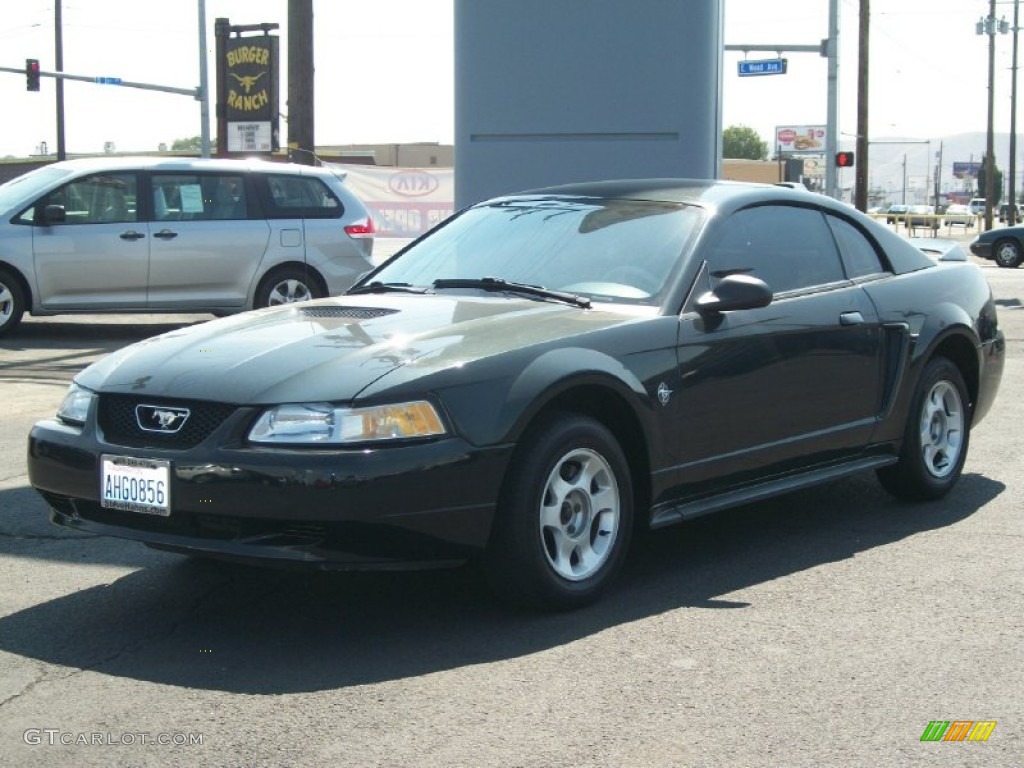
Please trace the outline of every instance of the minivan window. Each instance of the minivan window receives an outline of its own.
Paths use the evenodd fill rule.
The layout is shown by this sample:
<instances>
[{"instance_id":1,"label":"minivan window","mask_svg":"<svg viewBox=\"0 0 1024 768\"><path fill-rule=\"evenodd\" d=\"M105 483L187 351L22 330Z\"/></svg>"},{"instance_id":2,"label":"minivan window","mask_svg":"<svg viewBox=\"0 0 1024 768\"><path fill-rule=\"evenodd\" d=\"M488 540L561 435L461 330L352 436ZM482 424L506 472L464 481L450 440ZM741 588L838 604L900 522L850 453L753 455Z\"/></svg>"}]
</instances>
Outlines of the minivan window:
<instances>
[{"instance_id":1,"label":"minivan window","mask_svg":"<svg viewBox=\"0 0 1024 768\"><path fill-rule=\"evenodd\" d=\"M55 205L63 207L65 211L65 224L85 224L133 222L138 220L136 185L136 174L129 172L95 174L79 178L52 191L37 203L37 208Z\"/></svg>"},{"instance_id":2,"label":"minivan window","mask_svg":"<svg viewBox=\"0 0 1024 768\"><path fill-rule=\"evenodd\" d=\"M267 187L267 214L269 218L336 218L342 215L343 207L340 201L323 181L317 178L269 174L264 177Z\"/></svg>"},{"instance_id":3,"label":"minivan window","mask_svg":"<svg viewBox=\"0 0 1024 768\"><path fill-rule=\"evenodd\" d=\"M245 180L240 174L154 173L150 178L150 193L153 204L153 220L158 222L167 221L224 220L247 219L248 207Z\"/></svg>"}]
</instances>

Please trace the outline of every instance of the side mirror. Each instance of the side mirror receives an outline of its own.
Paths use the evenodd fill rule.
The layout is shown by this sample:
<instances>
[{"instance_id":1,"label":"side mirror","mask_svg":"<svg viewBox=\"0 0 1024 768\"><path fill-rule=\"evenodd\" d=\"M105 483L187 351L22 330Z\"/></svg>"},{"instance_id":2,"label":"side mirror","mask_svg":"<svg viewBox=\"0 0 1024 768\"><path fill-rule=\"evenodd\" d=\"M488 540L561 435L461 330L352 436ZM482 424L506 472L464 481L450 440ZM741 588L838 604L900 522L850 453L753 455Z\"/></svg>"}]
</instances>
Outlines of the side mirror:
<instances>
[{"instance_id":1,"label":"side mirror","mask_svg":"<svg viewBox=\"0 0 1024 768\"><path fill-rule=\"evenodd\" d=\"M771 303L773 296L771 288L761 279L743 274L734 274L723 277L714 290L704 294L697 299L696 304L698 311L702 313L717 313L736 310L764 307Z\"/></svg>"},{"instance_id":2,"label":"side mirror","mask_svg":"<svg viewBox=\"0 0 1024 768\"><path fill-rule=\"evenodd\" d=\"M60 223L64 223L66 220L66 211L64 206L53 204L45 206L43 213L43 223L47 224Z\"/></svg>"}]
</instances>

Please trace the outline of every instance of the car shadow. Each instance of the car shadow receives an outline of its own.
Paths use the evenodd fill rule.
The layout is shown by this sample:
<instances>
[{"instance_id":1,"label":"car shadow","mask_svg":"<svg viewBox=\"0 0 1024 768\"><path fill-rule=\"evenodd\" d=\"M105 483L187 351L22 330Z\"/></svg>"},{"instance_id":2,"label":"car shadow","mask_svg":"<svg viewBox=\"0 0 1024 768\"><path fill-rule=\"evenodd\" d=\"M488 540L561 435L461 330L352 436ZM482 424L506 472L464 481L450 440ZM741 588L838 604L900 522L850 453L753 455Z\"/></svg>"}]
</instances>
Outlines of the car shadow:
<instances>
[{"instance_id":1,"label":"car shadow","mask_svg":"<svg viewBox=\"0 0 1024 768\"><path fill-rule=\"evenodd\" d=\"M970 473L946 500L918 505L900 504L881 491L870 477L848 479L635 537L626 569L615 586L598 604L568 614L539 614L509 610L491 599L475 567L446 571L357 574L279 571L196 560L151 551L135 543L118 542L110 551L125 555L125 564L139 569L109 584L87 588L0 618L0 651L64 667L182 687L252 694L311 692L398 679L523 656L556 647L619 625L680 608L743 610L749 603L729 598L731 593L959 522L1003 492L1004 484ZM49 557L70 563L91 562L105 538L34 545L32 557ZM18 556L9 538L0 537L1 557Z\"/></svg>"}]
</instances>

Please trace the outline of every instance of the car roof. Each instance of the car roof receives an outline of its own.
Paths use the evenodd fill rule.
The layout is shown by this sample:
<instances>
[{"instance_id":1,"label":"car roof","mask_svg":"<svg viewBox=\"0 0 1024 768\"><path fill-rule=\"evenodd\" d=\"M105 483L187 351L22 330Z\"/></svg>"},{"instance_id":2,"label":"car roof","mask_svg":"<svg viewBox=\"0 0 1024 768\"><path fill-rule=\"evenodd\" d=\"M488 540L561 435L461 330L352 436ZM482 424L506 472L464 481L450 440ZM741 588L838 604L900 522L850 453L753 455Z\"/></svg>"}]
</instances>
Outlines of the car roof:
<instances>
[{"instance_id":1,"label":"car roof","mask_svg":"<svg viewBox=\"0 0 1024 768\"><path fill-rule=\"evenodd\" d=\"M725 180L658 178L586 182L533 189L501 198L548 196L573 197L592 197L610 199L626 199L659 202L674 202L699 206L710 209L733 210L754 202L801 201L838 210L852 210L848 207L825 196L808 191L801 185L779 184L766 184Z\"/></svg>"},{"instance_id":2,"label":"car roof","mask_svg":"<svg viewBox=\"0 0 1024 768\"><path fill-rule=\"evenodd\" d=\"M74 173L120 170L163 170L180 171L191 170L243 172L256 171L334 176L328 169L289 163L274 162L257 158L204 158L171 156L104 156L100 157L78 158L53 163L49 167L65 170Z\"/></svg>"}]
</instances>

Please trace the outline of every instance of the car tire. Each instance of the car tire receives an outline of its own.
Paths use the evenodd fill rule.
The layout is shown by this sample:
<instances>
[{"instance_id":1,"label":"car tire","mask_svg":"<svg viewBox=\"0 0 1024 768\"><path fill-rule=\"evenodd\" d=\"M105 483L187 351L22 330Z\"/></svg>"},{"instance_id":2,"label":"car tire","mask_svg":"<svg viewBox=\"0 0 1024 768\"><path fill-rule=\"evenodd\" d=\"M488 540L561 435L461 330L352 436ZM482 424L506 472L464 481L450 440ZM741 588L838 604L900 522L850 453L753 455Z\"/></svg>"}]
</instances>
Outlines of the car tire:
<instances>
[{"instance_id":1,"label":"car tire","mask_svg":"<svg viewBox=\"0 0 1024 768\"><path fill-rule=\"evenodd\" d=\"M937 357L927 364L915 391L908 417L901 452L897 463L876 471L883 488L899 498L911 501L935 500L944 496L954 487L962 472L969 446L971 413L968 392L959 368L947 358Z\"/></svg>"},{"instance_id":2,"label":"car tire","mask_svg":"<svg viewBox=\"0 0 1024 768\"><path fill-rule=\"evenodd\" d=\"M995 243L993 250L993 259L999 267L1008 268L1017 268L1021 263L1022 259L1021 248L1019 242L1009 239L1002 239Z\"/></svg>"},{"instance_id":3,"label":"car tire","mask_svg":"<svg viewBox=\"0 0 1024 768\"><path fill-rule=\"evenodd\" d=\"M15 276L6 270L0 268L0 337L13 331L21 321L25 308L25 298L21 284Z\"/></svg>"},{"instance_id":4,"label":"car tire","mask_svg":"<svg viewBox=\"0 0 1024 768\"><path fill-rule=\"evenodd\" d=\"M604 425L586 416L559 413L528 430L516 451L506 477L483 566L492 591L508 603L532 609L568 611L595 601L611 582L625 559L633 524L633 486L628 462L616 438Z\"/></svg>"},{"instance_id":5,"label":"car tire","mask_svg":"<svg viewBox=\"0 0 1024 768\"><path fill-rule=\"evenodd\" d=\"M254 297L254 308L258 309L320 298L326 295L316 275L309 271L298 267L285 267L270 272L261 282Z\"/></svg>"}]
</instances>

